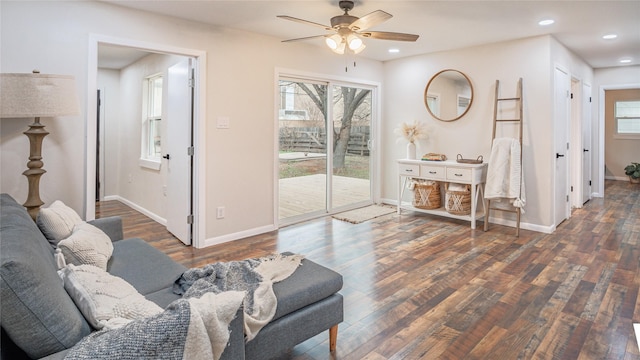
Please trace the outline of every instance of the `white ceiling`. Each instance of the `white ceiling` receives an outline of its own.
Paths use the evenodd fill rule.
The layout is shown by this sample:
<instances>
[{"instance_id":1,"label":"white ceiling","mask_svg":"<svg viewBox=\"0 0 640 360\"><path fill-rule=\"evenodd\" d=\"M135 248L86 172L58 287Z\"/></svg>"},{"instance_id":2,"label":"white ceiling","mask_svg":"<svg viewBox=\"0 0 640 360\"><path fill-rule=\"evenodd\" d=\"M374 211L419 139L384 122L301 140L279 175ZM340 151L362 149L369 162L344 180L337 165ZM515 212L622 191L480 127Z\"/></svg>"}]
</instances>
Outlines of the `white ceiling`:
<instances>
[{"instance_id":1,"label":"white ceiling","mask_svg":"<svg viewBox=\"0 0 640 360\"><path fill-rule=\"evenodd\" d=\"M420 36L416 43L366 39L367 47L359 56L381 61L420 54L449 50L484 44L547 34L551 34L559 41L595 68L640 64L640 0L610 1L573 1L569 0L551 1L524 0L500 1L458 1L454 0L434 1L377 1L355 0L356 5L349 15L361 17L373 11L380 9L392 14L393 18L369 30L413 33ZM240 0L231 1L209 0L158 0L150 1L102 0L107 2L127 7L186 19L222 27L232 28L269 35L282 40L324 34L323 30L312 26L276 18L277 15L287 15L328 25L331 17L342 14L338 6L338 0L300 0L296 1ZM538 26L537 21L551 17L556 23L546 27ZM616 33L619 38L612 40L603 40L602 35ZM320 46L325 46L321 38L305 41ZM632 59L629 64L622 64L618 61L624 58ZM396 54L389 54L390 47L401 50Z\"/></svg>"}]
</instances>

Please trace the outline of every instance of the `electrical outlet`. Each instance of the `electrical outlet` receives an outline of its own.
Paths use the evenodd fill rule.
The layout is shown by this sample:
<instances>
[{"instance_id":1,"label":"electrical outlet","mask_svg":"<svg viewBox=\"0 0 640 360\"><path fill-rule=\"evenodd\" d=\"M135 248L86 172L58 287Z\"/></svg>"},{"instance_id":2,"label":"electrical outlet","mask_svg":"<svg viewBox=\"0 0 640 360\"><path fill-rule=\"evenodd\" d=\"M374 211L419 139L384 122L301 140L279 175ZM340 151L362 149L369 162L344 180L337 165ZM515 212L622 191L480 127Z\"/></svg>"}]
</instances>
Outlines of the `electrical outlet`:
<instances>
[{"instance_id":1,"label":"electrical outlet","mask_svg":"<svg viewBox=\"0 0 640 360\"><path fill-rule=\"evenodd\" d=\"M219 206L221 207L217 207L217 219L223 219L225 216L225 207L223 206Z\"/></svg>"}]
</instances>

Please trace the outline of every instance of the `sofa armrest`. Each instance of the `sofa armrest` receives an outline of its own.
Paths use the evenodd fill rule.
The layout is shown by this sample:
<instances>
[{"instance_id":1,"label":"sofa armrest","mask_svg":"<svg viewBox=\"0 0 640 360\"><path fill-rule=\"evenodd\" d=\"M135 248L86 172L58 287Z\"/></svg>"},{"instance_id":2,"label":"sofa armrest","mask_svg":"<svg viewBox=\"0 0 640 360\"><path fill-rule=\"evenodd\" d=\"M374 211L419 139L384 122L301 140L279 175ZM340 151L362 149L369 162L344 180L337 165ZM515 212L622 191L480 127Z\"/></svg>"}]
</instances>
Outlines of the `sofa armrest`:
<instances>
[{"instance_id":1,"label":"sofa armrest","mask_svg":"<svg viewBox=\"0 0 640 360\"><path fill-rule=\"evenodd\" d=\"M107 234L113 242L123 239L124 235L123 234L122 219L118 216L114 216L110 217L102 218L89 221L88 223L97 227Z\"/></svg>"}]
</instances>

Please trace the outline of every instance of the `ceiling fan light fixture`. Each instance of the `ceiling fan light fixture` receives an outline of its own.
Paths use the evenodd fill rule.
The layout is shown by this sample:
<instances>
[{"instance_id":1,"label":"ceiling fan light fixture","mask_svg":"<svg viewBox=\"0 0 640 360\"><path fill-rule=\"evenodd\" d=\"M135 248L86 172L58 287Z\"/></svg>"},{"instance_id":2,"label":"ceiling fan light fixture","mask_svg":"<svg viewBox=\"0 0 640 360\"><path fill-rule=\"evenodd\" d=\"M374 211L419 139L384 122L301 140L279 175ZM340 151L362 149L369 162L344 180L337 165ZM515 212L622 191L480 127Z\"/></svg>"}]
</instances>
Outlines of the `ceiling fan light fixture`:
<instances>
[{"instance_id":1,"label":"ceiling fan light fixture","mask_svg":"<svg viewBox=\"0 0 640 360\"><path fill-rule=\"evenodd\" d=\"M354 54L358 54L363 51L366 47L366 45L362 44L360 47L354 50L353 49Z\"/></svg>"},{"instance_id":2,"label":"ceiling fan light fixture","mask_svg":"<svg viewBox=\"0 0 640 360\"><path fill-rule=\"evenodd\" d=\"M341 36L337 34L335 34L325 39L325 42L328 47L334 51L336 51L343 42L343 40Z\"/></svg>"},{"instance_id":3,"label":"ceiling fan light fixture","mask_svg":"<svg viewBox=\"0 0 640 360\"><path fill-rule=\"evenodd\" d=\"M334 53L342 55L343 54L344 54L347 47L346 43L347 42L343 41L339 43L335 49L333 48L331 49Z\"/></svg>"},{"instance_id":4,"label":"ceiling fan light fixture","mask_svg":"<svg viewBox=\"0 0 640 360\"><path fill-rule=\"evenodd\" d=\"M364 48L364 45L362 39L358 37L358 36L354 34L350 34L347 38L347 42L350 49L355 52L356 50L360 50L361 52L361 48Z\"/></svg>"},{"instance_id":5,"label":"ceiling fan light fixture","mask_svg":"<svg viewBox=\"0 0 640 360\"><path fill-rule=\"evenodd\" d=\"M311 36L285 40L283 42L299 41L320 38L324 38L327 46L334 52L341 55L347 53L354 54L358 54L365 49L364 38L368 38L382 40L405 41L415 42L419 36L411 34L391 32L371 31L362 32L381 23L390 19L392 15L382 10L377 10L360 17L350 15L348 12L353 9L355 1L351 0L341 0L338 5L344 12L344 14L335 16L330 19L331 26L327 26L322 24L285 15L278 15L277 17L287 20L310 25L321 28L327 31L333 31L330 34Z\"/></svg>"}]
</instances>

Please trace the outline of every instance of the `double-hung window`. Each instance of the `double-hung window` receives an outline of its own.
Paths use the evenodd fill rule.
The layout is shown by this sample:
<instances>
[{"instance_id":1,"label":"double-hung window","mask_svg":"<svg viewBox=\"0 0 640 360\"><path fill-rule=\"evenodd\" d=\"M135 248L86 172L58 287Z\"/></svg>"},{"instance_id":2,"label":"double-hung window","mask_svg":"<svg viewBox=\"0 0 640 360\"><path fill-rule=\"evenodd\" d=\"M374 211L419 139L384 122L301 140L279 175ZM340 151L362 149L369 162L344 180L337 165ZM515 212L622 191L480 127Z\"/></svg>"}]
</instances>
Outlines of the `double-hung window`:
<instances>
[{"instance_id":1,"label":"double-hung window","mask_svg":"<svg viewBox=\"0 0 640 360\"><path fill-rule=\"evenodd\" d=\"M162 75L155 75L145 79L146 101L143 106L143 113L144 113L142 130L141 165L156 170L160 168L162 144L161 128L162 118L163 82Z\"/></svg>"},{"instance_id":2,"label":"double-hung window","mask_svg":"<svg viewBox=\"0 0 640 360\"><path fill-rule=\"evenodd\" d=\"M631 138L636 139L640 138L640 100L627 100L623 101L615 101L615 133L617 138Z\"/></svg>"}]
</instances>

